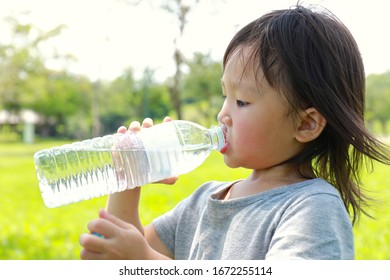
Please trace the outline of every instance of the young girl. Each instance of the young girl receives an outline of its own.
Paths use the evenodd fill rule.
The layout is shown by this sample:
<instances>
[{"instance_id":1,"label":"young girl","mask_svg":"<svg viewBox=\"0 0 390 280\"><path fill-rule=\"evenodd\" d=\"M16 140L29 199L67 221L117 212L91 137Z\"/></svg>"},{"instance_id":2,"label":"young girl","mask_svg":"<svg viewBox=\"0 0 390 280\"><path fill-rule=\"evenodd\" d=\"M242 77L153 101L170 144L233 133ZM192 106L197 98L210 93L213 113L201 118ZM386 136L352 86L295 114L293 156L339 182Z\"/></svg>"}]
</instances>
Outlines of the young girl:
<instances>
[{"instance_id":1,"label":"young girl","mask_svg":"<svg viewBox=\"0 0 390 280\"><path fill-rule=\"evenodd\" d=\"M250 23L237 33L228 46L223 61L224 70L222 80L224 103L217 120L226 127L226 145L223 150L225 163L230 167L243 167L253 170L248 179L232 182L208 182L201 186L189 197L178 204L174 209L153 221L151 225L143 227L138 216L138 205L141 187L109 196L107 209L99 212L99 219L89 222L88 229L105 237L101 238L92 234L83 234L80 238L82 259L328 259L354 259L354 251L352 227L367 200L360 187L359 172L364 156L388 164L390 160L386 147L370 135L364 126L364 103L365 75L361 57L357 45L347 28L332 15L298 6L292 9L273 11ZM142 126L134 121L129 128L137 132ZM142 128L150 127L153 121L145 118ZM123 133L127 130L123 127L118 130ZM175 179L165 181L172 184Z\"/></svg>"}]
</instances>

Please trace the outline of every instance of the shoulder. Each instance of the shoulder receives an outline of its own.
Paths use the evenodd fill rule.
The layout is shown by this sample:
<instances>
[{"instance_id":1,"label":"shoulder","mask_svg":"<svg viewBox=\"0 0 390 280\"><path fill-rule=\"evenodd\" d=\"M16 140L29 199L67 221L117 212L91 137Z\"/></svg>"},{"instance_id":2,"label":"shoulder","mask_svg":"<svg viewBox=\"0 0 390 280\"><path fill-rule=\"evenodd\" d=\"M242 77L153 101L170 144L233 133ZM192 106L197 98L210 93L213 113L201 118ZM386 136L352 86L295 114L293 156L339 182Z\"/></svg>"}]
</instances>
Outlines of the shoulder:
<instances>
[{"instance_id":1,"label":"shoulder","mask_svg":"<svg viewBox=\"0 0 390 280\"><path fill-rule=\"evenodd\" d=\"M313 179L307 181L287 186L281 191L282 195L286 196L286 199L290 199L292 204L293 203L297 204L306 201L310 201L314 200L318 201L325 200L333 200L342 202L340 195L336 188L324 180L320 179Z\"/></svg>"},{"instance_id":2,"label":"shoulder","mask_svg":"<svg viewBox=\"0 0 390 280\"><path fill-rule=\"evenodd\" d=\"M316 208L320 206L324 210L332 204L336 204L341 207L341 209L345 208L338 192L334 187L327 182L321 179L313 179L277 188L257 195L262 199L261 203L265 203L270 206L273 206L279 209L279 213L283 213L296 210L300 208L309 208L314 207Z\"/></svg>"},{"instance_id":3,"label":"shoulder","mask_svg":"<svg viewBox=\"0 0 390 280\"><path fill-rule=\"evenodd\" d=\"M286 187L292 192L294 192L308 195L325 194L331 195L338 196L338 192L331 184L326 181L322 179L316 178L299 183L288 186Z\"/></svg>"},{"instance_id":4,"label":"shoulder","mask_svg":"<svg viewBox=\"0 0 390 280\"><path fill-rule=\"evenodd\" d=\"M321 179L308 180L308 181L286 187L286 189L284 193L285 197L284 205L285 209L285 216L290 213L294 213L294 215L300 216L306 214L311 217L318 215L322 218L326 216L336 215L345 219L349 220L348 214L340 195L336 188L327 182ZM297 212L301 213L298 215Z\"/></svg>"},{"instance_id":5,"label":"shoulder","mask_svg":"<svg viewBox=\"0 0 390 280\"><path fill-rule=\"evenodd\" d=\"M276 227L270 252L268 257L291 258L330 259L349 259L353 258L353 238L352 227L349 215L337 190L331 185L325 181L320 179L315 179L296 186L292 185L288 191L290 195L285 204Z\"/></svg>"},{"instance_id":6,"label":"shoulder","mask_svg":"<svg viewBox=\"0 0 390 280\"><path fill-rule=\"evenodd\" d=\"M288 191L290 193L281 207L280 218L278 224L278 228L288 232L290 231L308 236L309 234L313 237L320 238L327 234L331 236L347 235L351 239L352 225L348 212L337 190L329 183L321 179L308 180L305 184L292 185Z\"/></svg>"}]
</instances>

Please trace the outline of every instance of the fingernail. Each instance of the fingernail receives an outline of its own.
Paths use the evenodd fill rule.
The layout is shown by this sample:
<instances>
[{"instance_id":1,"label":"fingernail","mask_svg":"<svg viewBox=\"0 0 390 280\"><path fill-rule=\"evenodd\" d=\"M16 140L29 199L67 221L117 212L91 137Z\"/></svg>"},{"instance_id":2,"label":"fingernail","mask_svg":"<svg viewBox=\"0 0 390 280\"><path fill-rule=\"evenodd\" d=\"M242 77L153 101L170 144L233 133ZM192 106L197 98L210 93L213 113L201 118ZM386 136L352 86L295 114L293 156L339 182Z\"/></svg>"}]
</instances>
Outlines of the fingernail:
<instances>
[{"instance_id":1,"label":"fingernail","mask_svg":"<svg viewBox=\"0 0 390 280\"><path fill-rule=\"evenodd\" d=\"M107 215L107 211L103 208L99 209L99 216L102 217L106 216Z\"/></svg>"}]
</instances>

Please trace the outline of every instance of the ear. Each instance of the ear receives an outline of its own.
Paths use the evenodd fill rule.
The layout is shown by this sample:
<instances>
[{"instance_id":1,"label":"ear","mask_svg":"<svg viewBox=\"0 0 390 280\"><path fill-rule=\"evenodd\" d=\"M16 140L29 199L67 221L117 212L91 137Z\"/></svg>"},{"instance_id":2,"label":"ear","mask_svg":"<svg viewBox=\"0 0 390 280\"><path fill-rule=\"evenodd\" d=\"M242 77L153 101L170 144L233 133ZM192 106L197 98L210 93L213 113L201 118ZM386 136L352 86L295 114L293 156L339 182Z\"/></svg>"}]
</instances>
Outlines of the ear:
<instances>
[{"instance_id":1,"label":"ear","mask_svg":"<svg viewBox=\"0 0 390 280\"><path fill-rule=\"evenodd\" d=\"M326 119L314 108L310 107L302 112L300 115L300 122L296 131L295 138L298 142L304 143L309 142L315 139L321 134L327 123Z\"/></svg>"}]
</instances>

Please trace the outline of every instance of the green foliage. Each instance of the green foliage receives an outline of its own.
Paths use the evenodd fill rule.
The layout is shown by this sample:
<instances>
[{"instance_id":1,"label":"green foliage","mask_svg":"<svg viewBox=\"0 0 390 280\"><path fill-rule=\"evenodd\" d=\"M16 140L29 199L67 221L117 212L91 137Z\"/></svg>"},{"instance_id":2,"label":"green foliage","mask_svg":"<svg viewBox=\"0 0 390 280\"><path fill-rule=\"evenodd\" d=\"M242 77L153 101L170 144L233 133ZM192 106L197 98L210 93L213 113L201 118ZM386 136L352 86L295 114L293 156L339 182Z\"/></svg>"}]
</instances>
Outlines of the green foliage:
<instances>
[{"instance_id":1,"label":"green foliage","mask_svg":"<svg viewBox=\"0 0 390 280\"><path fill-rule=\"evenodd\" d=\"M45 207L41 198L33 164L33 153L41 149L59 145L65 143L57 141L26 145L15 143L0 143L0 190L1 194L0 203L2 211L0 218L0 225L2 236L0 242L0 259L78 259L80 248L78 241L80 234L87 231L86 226L89 221L97 217L98 209L105 206L105 197L95 199L53 209L49 209ZM365 185L370 189L377 200L374 209L375 221L364 216L355 230L356 259L390 259L390 199L389 180L386 174L390 171L389 166L377 164L372 174L366 174L364 178ZM217 153L213 153L202 166L188 174L181 176L175 186L168 186L156 184L143 187L140 213L144 224L150 223L153 218L169 210L201 184L209 180L232 180L245 177L249 174L247 170L232 170L224 166L221 156Z\"/></svg>"},{"instance_id":2,"label":"green foliage","mask_svg":"<svg viewBox=\"0 0 390 280\"><path fill-rule=\"evenodd\" d=\"M54 57L43 55L39 46L61 33L64 26L58 26L51 30L43 32L30 24L21 24L17 19L8 18L11 31L10 42L0 42L0 110L5 109L16 115L21 109L32 109L41 115L42 121L37 127L37 133L43 136L78 138L88 138L114 132L120 125L126 125L132 120L141 120L147 116L159 120L168 115L175 117L171 112L182 112L183 118L199 122L207 126L216 122L216 117L222 103L220 81L222 74L222 67L220 62L212 60L209 54L196 53L191 59L185 59L180 53L180 78L180 87L174 90L180 90L180 111L170 95L173 91L170 81L156 82L154 78L154 70L146 68L141 78L137 81L130 66L118 77L112 81L101 81L93 82L85 77L72 74L65 69L55 71L47 68L47 59L68 61L69 55L61 55ZM388 134L388 129L390 106L390 72L377 75L368 75L367 80L367 112L366 117L371 129L384 135ZM176 14L184 4L179 1L171 6L163 6L168 12Z\"/></svg>"},{"instance_id":3,"label":"green foliage","mask_svg":"<svg viewBox=\"0 0 390 280\"><path fill-rule=\"evenodd\" d=\"M46 69L44 65L44 60L39 50L39 44L59 34L64 26L59 26L47 32L42 32L30 24L22 24L16 18L9 17L7 20L13 34L12 41L5 44L0 44L1 53L0 66L0 101L1 107L10 111L18 112L25 105L25 96L30 94L28 91L28 85L30 77L34 77L45 74Z\"/></svg>"},{"instance_id":4,"label":"green foliage","mask_svg":"<svg viewBox=\"0 0 390 280\"><path fill-rule=\"evenodd\" d=\"M197 114L202 116L210 124L214 123L222 104L222 90L221 86L222 68L221 63L213 61L210 56L199 53L195 53L191 61L186 62L190 70L184 78L183 99L188 103L195 104L197 108ZM187 120L187 114L185 114Z\"/></svg>"},{"instance_id":5,"label":"green foliage","mask_svg":"<svg viewBox=\"0 0 390 280\"><path fill-rule=\"evenodd\" d=\"M132 120L141 120L146 117L150 117L156 120L160 120L167 115L172 115L174 105L171 96L171 89L169 80L157 83L154 79L154 69L145 68L142 78L136 81L131 67L123 71L122 75L111 81L104 81L100 80L93 82L83 76L72 74L65 69L59 70L51 70L47 68L46 64L48 58L56 61L67 60L69 56L63 55L53 58L43 55L40 50L39 45L60 34L63 26L59 26L47 32L41 32L34 26L30 24L21 24L15 19L10 19L13 40L5 44L0 44L0 108L10 111L16 115L23 109L31 109L40 115L41 121L37 126L36 132L43 137L89 138L114 132L120 125L128 124ZM221 64L212 60L210 56L196 53L191 60L181 61L188 66L188 71L181 73L180 78L184 81L180 92L183 105L188 109L187 103L193 105L197 113L195 117L200 122L206 125L214 124L221 104L221 89L220 80L222 73Z\"/></svg>"},{"instance_id":6,"label":"green foliage","mask_svg":"<svg viewBox=\"0 0 390 280\"><path fill-rule=\"evenodd\" d=\"M381 124L382 132L383 136L388 134L387 127L387 121L390 120L390 71L382 74L377 74L369 75L366 80L366 101L367 119L371 124L375 121L379 121Z\"/></svg>"},{"instance_id":7,"label":"green foliage","mask_svg":"<svg viewBox=\"0 0 390 280\"><path fill-rule=\"evenodd\" d=\"M119 77L105 85L99 85L100 89L95 91L100 95L94 98L98 99L100 120L103 127L102 134L113 133L120 125L128 125L133 120L137 120L142 121L143 118L150 117L156 120L161 120L171 112L172 108L169 97L169 91L166 85L157 83L153 79L154 72L150 69L146 69L143 74L142 78L138 81L134 79L132 70L128 69Z\"/></svg>"}]
</instances>

